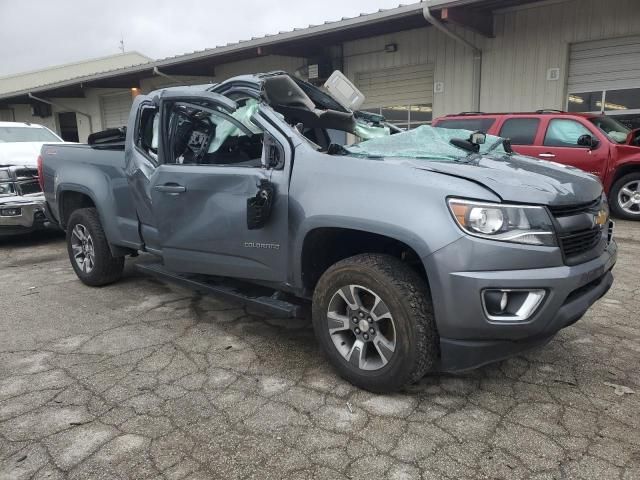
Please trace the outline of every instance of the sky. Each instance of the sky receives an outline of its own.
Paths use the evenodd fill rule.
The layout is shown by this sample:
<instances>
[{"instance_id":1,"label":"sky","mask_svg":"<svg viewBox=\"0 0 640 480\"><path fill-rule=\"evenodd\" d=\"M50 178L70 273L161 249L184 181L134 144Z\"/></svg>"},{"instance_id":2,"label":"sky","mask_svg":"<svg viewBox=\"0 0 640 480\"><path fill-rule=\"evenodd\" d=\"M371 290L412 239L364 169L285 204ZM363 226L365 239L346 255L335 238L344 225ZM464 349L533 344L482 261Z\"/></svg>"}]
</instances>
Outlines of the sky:
<instances>
[{"instance_id":1,"label":"sky","mask_svg":"<svg viewBox=\"0 0 640 480\"><path fill-rule=\"evenodd\" d=\"M0 76L119 53L121 35L127 52L134 50L156 59L211 47L263 35L357 15L397 6L402 0L322 0L314 2L307 0L232 0L225 2L218 0L111 0L106 2L93 0L0 0ZM417 0L406 0L402 3L412 3Z\"/></svg>"}]
</instances>

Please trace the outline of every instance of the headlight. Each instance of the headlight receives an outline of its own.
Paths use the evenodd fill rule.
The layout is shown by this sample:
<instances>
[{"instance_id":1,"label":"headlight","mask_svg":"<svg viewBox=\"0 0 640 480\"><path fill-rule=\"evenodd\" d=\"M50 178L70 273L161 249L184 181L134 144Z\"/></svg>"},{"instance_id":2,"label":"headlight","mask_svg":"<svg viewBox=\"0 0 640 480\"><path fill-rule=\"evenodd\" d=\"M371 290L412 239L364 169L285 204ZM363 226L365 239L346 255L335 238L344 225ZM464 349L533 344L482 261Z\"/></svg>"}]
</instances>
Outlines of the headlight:
<instances>
[{"instance_id":1,"label":"headlight","mask_svg":"<svg viewBox=\"0 0 640 480\"><path fill-rule=\"evenodd\" d=\"M13 193L13 185L10 183L0 183L0 195L12 195Z\"/></svg>"},{"instance_id":2,"label":"headlight","mask_svg":"<svg viewBox=\"0 0 640 480\"><path fill-rule=\"evenodd\" d=\"M9 180L10 178L9 171L0 169L0 181Z\"/></svg>"},{"instance_id":3,"label":"headlight","mask_svg":"<svg viewBox=\"0 0 640 480\"><path fill-rule=\"evenodd\" d=\"M556 239L551 219L545 208L536 206L524 206L477 202L460 199L449 199L448 203L451 213L462 230L473 236L499 241L545 246L556 246Z\"/></svg>"}]
</instances>

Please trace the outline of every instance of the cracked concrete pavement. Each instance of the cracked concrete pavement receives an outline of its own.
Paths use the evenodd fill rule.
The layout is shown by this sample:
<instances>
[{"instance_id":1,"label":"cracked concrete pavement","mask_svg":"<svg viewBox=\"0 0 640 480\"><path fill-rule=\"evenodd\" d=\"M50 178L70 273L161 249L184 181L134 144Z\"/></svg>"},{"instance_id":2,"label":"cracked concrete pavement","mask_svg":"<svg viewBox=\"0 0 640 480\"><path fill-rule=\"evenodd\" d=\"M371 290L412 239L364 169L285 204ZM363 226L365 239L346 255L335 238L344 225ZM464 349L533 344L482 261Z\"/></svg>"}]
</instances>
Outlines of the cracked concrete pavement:
<instances>
[{"instance_id":1,"label":"cracked concrete pavement","mask_svg":"<svg viewBox=\"0 0 640 480\"><path fill-rule=\"evenodd\" d=\"M462 375L431 375L402 393L383 397L359 390L338 378L319 353L309 321L281 321L250 314L245 309L137 275L129 262L123 282L94 290L79 283L69 264L62 239L52 234L0 242L0 480L148 478L183 479L332 479L351 478L428 479L433 478L640 479L640 256L639 225L618 222L620 256L613 290L578 324L561 332L547 347Z\"/></svg>"}]
</instances>

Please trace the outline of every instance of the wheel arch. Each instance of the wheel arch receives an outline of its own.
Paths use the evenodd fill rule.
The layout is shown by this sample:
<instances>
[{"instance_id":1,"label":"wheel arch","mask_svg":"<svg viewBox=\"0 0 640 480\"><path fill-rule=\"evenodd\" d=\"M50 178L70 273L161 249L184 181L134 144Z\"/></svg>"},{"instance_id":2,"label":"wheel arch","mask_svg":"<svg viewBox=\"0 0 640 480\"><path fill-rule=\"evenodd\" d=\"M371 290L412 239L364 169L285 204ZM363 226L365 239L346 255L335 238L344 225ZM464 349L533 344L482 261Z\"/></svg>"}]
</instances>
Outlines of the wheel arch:
<instances>
[{"instance_id":1,"label":"wheel arch","mask_svg":"<svg viewBox=\"0 0 640 480\"><path fill-rule=\"evenodd\" d=\"M343 259L365 253L378 253L387 254L398 258L412 267L428 284L429 280L422 258L430 253L428 245L414 234L399 227L386 225L357 225L357 222L346 221L331 223L318 223L307 229L298 242L297 247L294 251L294 266L295 283L308 293L312 292L323 273L332 265Z\"/></svg>"},{"instance_id":2,"label":"wheel arch","mask_svg":"<svg viewBox=\"0 0 640 480\"><path fill-rule=\"evenodd\" d=\"M60 225L65 231L70 218L74 211L83 208L97 208L97 205L92 195L88 190L80 188L63 188L65 189L60 189L57 195L58 201L58 208L60 219Z\"/></svg>"},{"instance_id":3,"label":"wheel arch","mask_svg":"<svg viewBox=\"0 0 640 480\"><path fill-rule=\"evenodd\" d=\"M95 208L99 219L105 232L107 239L112 238L111 225L104 221L104 216L99 203L95 199L94 194L88 189L81 186L74 185L69 187L60 187L56 196L58 203L59 220L61 228L66 231L69 220L74 212L80 209L87 208ZM109 241L108 242L109 247L114 257L130 255L135 255L136 250L116 245Z\"/></svg>"},{"instance_id":4,"label":"wheel arch","mask_svg":"<svg viewBox=\"0 0 640 480\"><path fill-rule=\"evenodd\" d=\"M640 173L640 157L629 161L619 166L614 172L609 183L607 191L608 190L611 194L611 190L617 181L621 178L631 173Z\"/></svg>"}]
</instances>

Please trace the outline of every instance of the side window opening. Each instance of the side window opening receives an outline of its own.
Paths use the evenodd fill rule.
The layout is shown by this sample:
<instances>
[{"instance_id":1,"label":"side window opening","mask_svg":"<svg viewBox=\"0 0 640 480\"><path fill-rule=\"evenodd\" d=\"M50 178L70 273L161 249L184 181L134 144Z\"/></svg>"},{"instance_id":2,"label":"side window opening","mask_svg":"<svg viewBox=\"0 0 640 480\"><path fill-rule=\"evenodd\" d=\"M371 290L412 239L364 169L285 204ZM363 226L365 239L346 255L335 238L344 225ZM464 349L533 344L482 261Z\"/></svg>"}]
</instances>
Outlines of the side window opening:
<instances>
[{"instance_id":1,"label":"side window opening","mask_svg":"<svg viewBox=\"0 0 640 480\"><path fill-rule=\"evenodd\" d=\"M492 127L496 120L495 118L470 118L466 119L455 119L447 120L447 119L439 121L435 126L439 128L456 129L460 129L474 131L481 131L487 133L490 128Z\"/></svg>"},{"instance_id":2,"label":"side window opening","mask_svg":"<svg viewBox=\"0 0 640 480\"><path fill-rule=\"evenodd\" d=\"M536 118L512 118L507 120L506 120L502 126L499 136L511 140L512 145L533 145L537 134L540 123L540 120Z\"/></svg>"},{"instance_id":3,"label":"side window opening","mask_svg":"<svg viewBox=\"0 0 640 480\"><path fill-rule=\"evenodd\" d=\"M309 140L315 144L321 147L321 151L325 152L329 147L331 140L328 133L325 129L319 128L304 128L303 135Z\"/></svg>"},{"instance_id":4,"label":"side window opening","mask_svg":"<svg viewBox=\"0 0 640 480\"><path fill-rule=\"evenodd\" d=\"M158 155L159 123L159 113L157 107L150 105L143 105L140 111L136 136L136 146L149 157L156 162Z\"/></svg>"},{"instance_id":5,"label":"side window opening","mask_svg":"<svg viewBox=\"0 0 640 480\"><path fill-rule=\"evenodd\" d=\"M258 107L258 102L250 98L238 101L240 107L230 115L205 106L177 103L170 107L169 128L170 145L167 163L201 165L262 167L264 131L250 120Z\"/></svg>"},{"instance_id":6,"label":"side window opening","mask_svg":"<svg viewBox=\"0 0 640 480\"><path fill-rule=\"evenodd\" d=\"M545 137L544 146L557 147L584 148L584 146L578 144L578 140L581 136L588 135L592 135L591 131L577 121L568 119L552 119L549 124Z\"/></svg>"}]
</instances>

